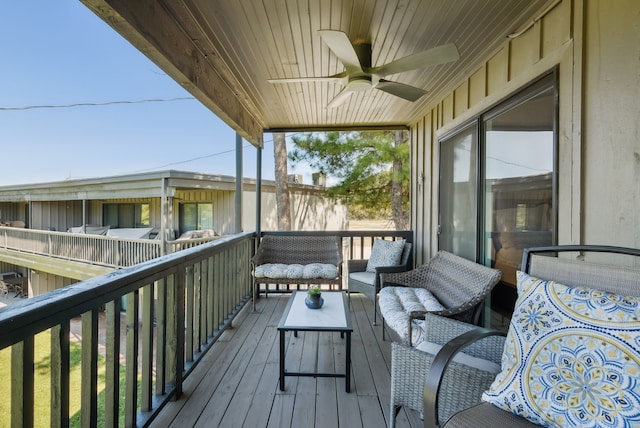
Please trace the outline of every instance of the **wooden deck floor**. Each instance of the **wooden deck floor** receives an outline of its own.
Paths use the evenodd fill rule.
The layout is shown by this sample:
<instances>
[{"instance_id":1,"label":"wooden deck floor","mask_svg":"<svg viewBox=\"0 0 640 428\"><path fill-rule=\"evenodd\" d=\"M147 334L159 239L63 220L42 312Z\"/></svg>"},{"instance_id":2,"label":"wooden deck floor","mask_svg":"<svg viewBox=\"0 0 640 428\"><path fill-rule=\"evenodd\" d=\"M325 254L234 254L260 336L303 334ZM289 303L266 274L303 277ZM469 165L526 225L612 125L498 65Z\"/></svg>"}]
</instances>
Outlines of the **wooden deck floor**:
<instances>
[{"instance_id":1,"label":"wooden deck floor","mask_svg":"<svg viewBox=\"0 0 640 428\"><path fill-rule=\"evenodd\" d=\"M290 295L271 295L268 299L260 298L255 313L248 304L237 317L233 325L213 347L185 382L184 393L180 399L167 405L153 423L153 426L200 427L383 427L388 426L391 358L390 343L382 340L381 325L372 326L372 302L363 296L353 295L351 313L354 331L352 335L352 361L351 392L346 394L344 378L286 377L286 391L280 391L278 382L279 354L277 326ZM320 371L333 371L344 372L345 344L338 333L300 332L297 337L287 332L287 370L294 371L311 371L318 367ZM422 427L422 422L416 412L402 410L397 419L397 427Z\"/></svg>"}]
</instances>

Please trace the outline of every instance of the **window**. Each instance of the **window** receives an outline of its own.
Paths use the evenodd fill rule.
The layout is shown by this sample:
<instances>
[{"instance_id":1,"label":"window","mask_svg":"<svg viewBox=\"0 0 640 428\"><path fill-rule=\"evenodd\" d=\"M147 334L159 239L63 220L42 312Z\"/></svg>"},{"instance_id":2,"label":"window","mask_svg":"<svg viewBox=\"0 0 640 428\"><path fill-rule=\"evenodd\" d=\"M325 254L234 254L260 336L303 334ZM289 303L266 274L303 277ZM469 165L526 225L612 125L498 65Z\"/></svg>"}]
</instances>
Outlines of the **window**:
<instances>
[{"instance_id":1,"label":"window","mask_svg":"<svg viewBox=\"0 0 640 428\"><path fill-rule=\"evenodd\" d=\"M471 123L440 139L439 248L499 269L503 271L502 284L514 288L516 281L515 274L520 265L524 248L553 244L556 234L556 160L557 132L556 128L557 106L556 78L554 72L477 118Z\"/></svg>"},{"instance_id":2,"label":"window","mask_svg":"<svg viewBox=\"0 0 640 428\"><path fill-rule=\"evenodd\" d=\"M113 228L128 228L149 227L150 223L150 211L148 203L112 203L103 205L103 225Z\"/></svg>"},{"instance_id":3,"label":"window","mask_svg":"<svg viewBox=\"0 0 640 428\"><path fill-rule=\"evenodd\" d=\"M180 234L185 232L194 230L213 229L213 205L210 203L184 203L180 205Z\"/></svg>"}]
</instances>

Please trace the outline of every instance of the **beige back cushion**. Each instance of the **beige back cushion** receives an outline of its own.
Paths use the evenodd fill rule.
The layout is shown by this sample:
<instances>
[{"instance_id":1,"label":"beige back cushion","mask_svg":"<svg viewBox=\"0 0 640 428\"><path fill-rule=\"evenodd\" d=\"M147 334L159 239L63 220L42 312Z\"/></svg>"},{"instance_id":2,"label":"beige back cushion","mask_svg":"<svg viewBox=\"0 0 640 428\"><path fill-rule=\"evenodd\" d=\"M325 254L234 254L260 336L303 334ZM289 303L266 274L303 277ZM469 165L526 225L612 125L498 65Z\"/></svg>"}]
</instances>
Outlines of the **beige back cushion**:
<instances>
[{"instance_id":1,"label":"beige back cushion","mask_svg":"<svg viewBox=\"0 0 640 428\"><path fill-rule=\"evenodd\" d=\"M585 287L606 291L621 295L640 296L640 267L624 266L587 262L578 260L537 255L532 255L530 264L529 275L546 280L553 280L559 283L570 286Z\"/></svg>"}]
</instances>

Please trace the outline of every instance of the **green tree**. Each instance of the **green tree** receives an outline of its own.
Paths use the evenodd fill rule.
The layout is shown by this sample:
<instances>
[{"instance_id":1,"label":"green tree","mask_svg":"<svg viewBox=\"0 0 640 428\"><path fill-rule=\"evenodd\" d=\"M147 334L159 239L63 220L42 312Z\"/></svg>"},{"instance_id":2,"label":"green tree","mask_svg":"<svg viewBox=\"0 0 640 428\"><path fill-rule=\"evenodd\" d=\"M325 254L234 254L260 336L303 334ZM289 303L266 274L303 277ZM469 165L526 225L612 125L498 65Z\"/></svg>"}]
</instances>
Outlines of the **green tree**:
<instances>
[{"instance_id":1,"label":"green tree","mask_svg":"<svg viewBox=\"0 0 640 428\"><path fill-rule=\"evenodd\" d=\"M329 195L339 199L350 207L351 214L356 218L372 218L391 217L395 224L396 229L405 230L409 225L409 179L410 181L408 137L405 131L336 132L323 133L308 133L292 136L293 148L288 155L293 164L303 161L307 162L310 166L339 180L337 184L328 188Z\"/></svg>"}]
</instances>

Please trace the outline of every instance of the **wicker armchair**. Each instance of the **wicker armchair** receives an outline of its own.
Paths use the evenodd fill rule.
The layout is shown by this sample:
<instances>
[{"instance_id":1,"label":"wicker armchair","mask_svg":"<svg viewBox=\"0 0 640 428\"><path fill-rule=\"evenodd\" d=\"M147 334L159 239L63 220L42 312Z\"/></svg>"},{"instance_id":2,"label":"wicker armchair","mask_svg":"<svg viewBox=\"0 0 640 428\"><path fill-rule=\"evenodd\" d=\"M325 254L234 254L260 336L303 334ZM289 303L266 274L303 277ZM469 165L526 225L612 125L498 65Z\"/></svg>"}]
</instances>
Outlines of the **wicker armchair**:
<instances>
[{"instance_id":1,"label":"wicker armchair","mask_svg":"<svg viewBox=\"0 0 640 428\"><path fill-rule=\"evenodd\" d=\"M362 293L373 301L373 324L376 325L377 321L377 296L380 289L380 274L385 273L403 272L411 269L412 263L412 243L405 243L399 264L395 266L382 266L376 267L376 272L366 272L368 259L353 259L347 261L349 275L348 278L348 289L347 291L350 304L350 297L351 293Z\"/></svg>"},{"instance_id":2,"label":"wicker armchair","mask_svg":"<svg viewBox=\"0 0 640 428\"><path fill-rule=\"evenodd\" d=\"M481 394L490 386L499 370L505 334L482 329L492 335L482 341L465 349L465 358L459 358L451 363L443 379L440 394L448 399L439 400L437 418L441 424L455 413L480 403ZM423 394L425 377L432 367L435 352L428 352L393 341L392 348L390 428L394 427L397 414L403 406L424 413ZM441 347L456 337L470 331L474 332L479 328L474 325L428 313L425 317L425 336L427 342ZM495 366L491 371L481 364L469 364L470 357L473 362L477 359L489 361ZM465 394L457 394L463 385Z\"/></svg>"},{"instance_id":3,"label":"wicker armchair","mask_svg":"<svg viewBox=\"0 0 640 428\"><path fill-rule=\"evenodd\" d=\"M503 272L479 264L445 251L439 251L434 257L425 264L410 271L380 275L382 287L399 286L413 288L423 288L429 291L445 309L440 310L428 311L440 315L475 324L479 322L483 301L500 279ZM403 342L411 346L413 336L414 320L423 320L427 311L412 311L407 314L407 322L402 325L403 331L390 329L393 340ZM385 334L387 318L397 318L397 314L389 314L389 311L382 307L382 296L379 300L383 317L383 339Z\"/></svg>"}]
</instances>

